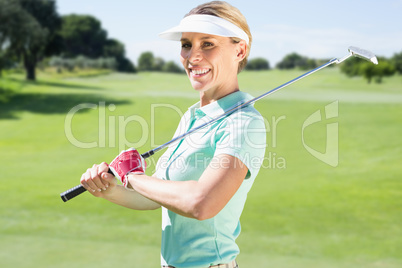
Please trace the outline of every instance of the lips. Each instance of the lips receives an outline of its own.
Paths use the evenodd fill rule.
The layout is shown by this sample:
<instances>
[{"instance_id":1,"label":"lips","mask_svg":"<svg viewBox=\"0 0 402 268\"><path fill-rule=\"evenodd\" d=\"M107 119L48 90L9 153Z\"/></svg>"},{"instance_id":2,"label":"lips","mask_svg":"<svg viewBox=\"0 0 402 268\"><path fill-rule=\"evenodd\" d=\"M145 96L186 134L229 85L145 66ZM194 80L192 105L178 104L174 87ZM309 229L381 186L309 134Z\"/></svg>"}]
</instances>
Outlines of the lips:
<instances>
[{"instance_id":1,"label":"lips","mask_svg":"<svg viewBox=\"0 0 402 268\"><path fill-rule=\"evenodd\" d=\"M208 68L191 68L189 69L191 74L195 76L201 76L206 74L210 72L212 70Z\"/></svg>"}]
</instances>

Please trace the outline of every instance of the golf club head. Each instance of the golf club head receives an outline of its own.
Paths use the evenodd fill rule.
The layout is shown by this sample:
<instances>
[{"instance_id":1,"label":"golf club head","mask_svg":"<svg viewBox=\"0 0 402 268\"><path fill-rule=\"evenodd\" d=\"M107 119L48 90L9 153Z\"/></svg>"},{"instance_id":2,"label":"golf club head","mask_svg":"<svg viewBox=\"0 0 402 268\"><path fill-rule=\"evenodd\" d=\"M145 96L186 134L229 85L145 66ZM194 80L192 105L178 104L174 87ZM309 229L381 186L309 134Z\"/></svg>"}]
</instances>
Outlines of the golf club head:
<instances>
[{"instance_id":1,"label":"golf club head","mask_svg":"<svg viewBox=\"0 0 402 268\"><path fill-rule=\"evenodd\" d=\"M354 56L370 61L375 64L377 65L378 63L378 61L374 53L370 52L370 51L358 48L359 47L350 46L348 49L350 53Z\"/></svg>"}]
</instances>

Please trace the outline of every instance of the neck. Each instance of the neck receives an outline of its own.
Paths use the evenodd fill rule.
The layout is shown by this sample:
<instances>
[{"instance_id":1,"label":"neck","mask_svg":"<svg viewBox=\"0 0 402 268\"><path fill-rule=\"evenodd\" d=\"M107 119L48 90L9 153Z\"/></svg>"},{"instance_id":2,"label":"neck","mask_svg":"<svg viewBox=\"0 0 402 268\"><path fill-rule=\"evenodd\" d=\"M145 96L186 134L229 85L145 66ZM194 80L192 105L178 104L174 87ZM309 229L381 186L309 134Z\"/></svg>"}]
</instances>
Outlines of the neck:
<instances>
[{"instance_id":1,"label":"neck","mask_svg":"<svg viewBox=\"0 0 402 268\"><path fill-rule=\"evenodd\" d=\"M232 93L239 91L239 87L237 82L233 85L229 87L221 88L215 88L217 89L212 88L208 90L202 91L200 93L200 107L202 107L220 99Z\"/></svg>"}]
</instances>

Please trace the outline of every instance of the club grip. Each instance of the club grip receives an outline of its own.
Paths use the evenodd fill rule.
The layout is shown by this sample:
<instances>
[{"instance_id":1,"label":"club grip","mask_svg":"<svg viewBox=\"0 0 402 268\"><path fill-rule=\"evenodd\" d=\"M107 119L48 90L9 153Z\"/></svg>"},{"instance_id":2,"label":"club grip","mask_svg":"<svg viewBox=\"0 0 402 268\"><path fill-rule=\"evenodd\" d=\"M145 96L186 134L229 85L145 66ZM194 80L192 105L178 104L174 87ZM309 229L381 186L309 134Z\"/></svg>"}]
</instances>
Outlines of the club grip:
<instances>
[{"instance_id":1,"label":"club grip","mask_svg":"<svg viewBox=\"0 0 402 268\"><path fill-rule=\"evenodd\" d=\"M65 202L66 202L75 197L85 192L86 190L82 185L78 185L60 194L61 199ZM144 159L145 159L153 155L155 151L151 150L141 155ZM108 173L113 174L111 170L109 168Z\"/></svg>"},{"instance_id":2,"label":"club grip","mask_svg":"<svg viewBox=\"0 0 402 268\"><path fill-rule=\"evenodd\" d=\"M86 191L87 191L82 185L78 185L60 194L61 199L65 202L66 202L71 199L77 196Z\"/></svg>"},{"instance_id":3,"label":"club grip","mask_svg":"<svg viewBox=\"0 0 402 268\"><path fill-rule=\"evenodd\" d=\"M65 202L66 202L75 197L87 191L82 185L78 185L60 194L61 199ZM111 170L109 168L108 173L113 174Z\"/></svg>"}]
</instances>

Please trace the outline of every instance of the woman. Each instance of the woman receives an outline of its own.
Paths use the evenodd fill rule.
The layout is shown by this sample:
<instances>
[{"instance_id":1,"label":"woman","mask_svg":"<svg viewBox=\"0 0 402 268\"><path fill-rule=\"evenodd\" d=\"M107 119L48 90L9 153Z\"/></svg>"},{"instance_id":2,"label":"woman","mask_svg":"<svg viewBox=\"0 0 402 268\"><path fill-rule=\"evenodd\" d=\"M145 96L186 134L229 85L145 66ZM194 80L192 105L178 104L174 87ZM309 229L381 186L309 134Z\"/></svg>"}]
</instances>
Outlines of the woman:
<instances>
[{"instance_id":1,"label":"woman","mask_svg":"<svg viewBox=\"0 0 402 268\"><path fill-rule=\"evenodd\" d=\"M95 165L81 176L81 184L95 196L104 198L117 204L136 210L150 210L162 207L162 236L161 263L162 267L238 267L235 260L240 250L235 242L240 232L240 224L239 220L248 193L260 168L265 151L265 126L261 116L252 106L248 106L196 132L168 148L158 161L156 173L151 176L144 175L145 165L130 168L122 172L116 164L122 159L121 154L111 163L110 167L126 187L117 184L116 178L107 172L109 167L106 163ZM180 57L192 86L200 94L200 101L189 108L179 123L175 137L218 116L242 102L253 98L239 90L237 75L246 64L252 38L245 18L238 10L225 2L215 1L200 5L189 12L178 26L160 34L162 38L180 41L182 47ZM133 151L134 157L142 160L137 151Z\"/></svg>"}]
</instances>

